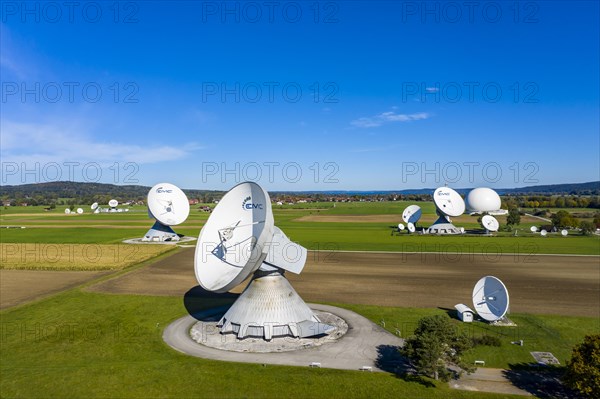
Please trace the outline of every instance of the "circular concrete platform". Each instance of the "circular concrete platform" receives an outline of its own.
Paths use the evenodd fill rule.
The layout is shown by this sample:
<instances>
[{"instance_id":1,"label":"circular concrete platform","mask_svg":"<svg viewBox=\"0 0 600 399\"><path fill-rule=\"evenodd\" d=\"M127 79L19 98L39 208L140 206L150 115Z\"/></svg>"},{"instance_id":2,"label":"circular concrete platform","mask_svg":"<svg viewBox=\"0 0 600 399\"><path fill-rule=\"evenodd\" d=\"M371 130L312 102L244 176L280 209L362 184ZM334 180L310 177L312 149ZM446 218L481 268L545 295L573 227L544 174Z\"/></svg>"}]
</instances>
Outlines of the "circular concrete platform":
<instances>
[{"instance_id":1,"label":"circular concrete platform","mask_svg":"<svg viewBox=\"0 0 600 399\"><path fill-rule=\"evenodd\" d=\"M142 238L136 238L126 239L121 242L128 244L146 244L173 245L185 243L194 241L198 238L196 237L188 236L180 237L179 241L142 241Z\"/></svg>"},{"instance_id":2,"label":"circular concrete platform","mask_svg":"<svg viewBox=\"0 0 600 399\"><path fill-rule=\"evenodd\" d=\"M397 348L403 345L403 340L393 335L374 323L352 311L327 305L308 304L314 311L330 313L344 320L348 326L348 332L338 339L324 345L308 347L304 349L282 352L265 353L228 351L214 348L194 342L190 334L190 330L199 320L189 315L175 321L165 328L163 332L163 340L174 349L189 355L203 358L224 361L266 364L302 366L308 367L312 363L320 363L321 367L328 368L358 370L366 366L371 367L375 371L381 371L382 367L388 369L399 359ZM216 308L195 317L204 318L223 312L227 308Z\"/></svg>"}]
</instances>

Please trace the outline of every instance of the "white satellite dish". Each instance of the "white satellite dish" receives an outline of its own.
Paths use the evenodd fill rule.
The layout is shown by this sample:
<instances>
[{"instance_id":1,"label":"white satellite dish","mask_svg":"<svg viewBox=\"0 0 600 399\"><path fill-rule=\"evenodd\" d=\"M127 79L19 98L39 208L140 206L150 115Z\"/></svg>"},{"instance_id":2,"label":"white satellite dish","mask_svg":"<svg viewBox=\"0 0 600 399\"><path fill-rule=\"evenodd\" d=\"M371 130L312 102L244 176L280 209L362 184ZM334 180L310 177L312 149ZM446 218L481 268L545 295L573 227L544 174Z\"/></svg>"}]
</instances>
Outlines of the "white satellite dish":
<instances>
[{"instance_id":1,"label":"white satellite dish","mask_svg":"<svg viewBox=\"0 0 600 399\"><path fill-rule=\"evenodd\" d=\"M465 231L464 227L460 227L460 229L459 229L462 235L463 234L465 233Z\"/></svg>"},{"instance_id":2,"label":"white satellite dish","mask_svg":"<svg viewBox=\"0 0 600 399\"><path fill-rule=\"evenodd\" d=\"M534 233L538 231L538 228L535 226L531 226L530 229L530 231Z\"/></svg>"},{"instance_id":3,"label":"white satellite dish","mask_svg":"<svg viewBox=\"0 0 600 399\"><path fill-rule=\"evenodd\" d=\"M115 199L111 199L108 203L108 205L112 208L116 208L118 205L118 201Z\"/></svg>"},{"instance_id":4,"label":"white satellite dish","mask_svg":"<svg viewBox=\"0 0 600 399\"><path fill-rule=\"evenodd\" d=\"M543 237L547 236L548 233L547 232L545 229L543 229L540 231L540 235Z\"/></svg>"},{"instance_id":5,"label":"white satellite dish","mask_svg":"<svg viewBox=\"0 0 600 399\"><path fill-rule=\"evenodd\" d=\"M402 218L405 223L409 223L409 222L414 224L417 223L420 218L422 214L421 208L417 205L411 205L406 208L405 209L402 214Z\"/></svg>"},{"instance_id":6,"label":"white satellite dish","mask_svg":"<svg viewBox=\"0 0 600 399\"><path fill-rule=\"evenodd\" d=\"M408 224L407 222L407 228L410 233L414 233L416 230L415 226L414 224L409 222Z\"/></svg>"},{"instance_id":7,"label":"white satellite dish","mask_svg":"<svg viewBox=\"0 0 600 399\"><path fill-rule=\"evenodd\" d=\"M498 231L499 227L499 223L497 219L490 215L484 215L481 221L482 225L486 230L490 232L494 232Z\"/></svg>"},{"instance_id":8,"label":"white satellite dish","mask_svg":"<svg viewBox=\"0 0 600 399\"><path fill-rule=\"evenodd\" d=\"M472 298L474 307L478 314L484 319L491 322L497 321L505 316L509 308L509 297L507 289L501 280L493 276L485 276L478 281L473 289Z\"/></svg>"},{"instance_id":9,"label":"white satellite dish","mask_svg":"<svg viewBox=\"0 0 600 399\"><path fill-rule=\"evenodd\" d=\"M403 231L405 228L404 224L400 223L398 225L398 230Z\"/></svg>"},{"instance_id":10,"label":"white satellite dish","mask_svg":"<svg viewBox=\"0 0 600 399\"><path fill-rule=\"evenodd\" d=\"M82 208L77 208L76 212L78 213L76 214L83 214L83 212L84 212Z\"/></svg>"},{"instance_id":11,"label":"white satellite dish","mask_svg":"<svg viewBox=\"0 0 600 399\"><path fill-rule=\"evenodd\" d=\"M197 280L205 290L221 293L229 291L254 273L250 282L243 292L217 324L222 334L233 333L240 339L250 336L270 340L274 337L282 336L305 337L326 334L332 331L333 327L323 324L295 291L283 275L285 270L298 274L302 271L307 257L307 249L290 241L281 230L275 227L270 198L267 192L255 182L245 182L234 187L220 200L202 229L196 247L194 267Z\"/></svg>"},{"instance_id":12,"label":"white satellite dish","mask_svg":"<svg viewBox=\"0 0 600 399\"><path fill-rule=\"evenodd\" d=\"M68 208L66 208L64 212L66 214L70 214L71 212L72 211Z\"/></svg>"},{"instance_id":13,"label":"white satellite dish","mask_svg":"<svg viewBox=\"0 0 600 399\"><path fill-rule=\"evenodd\" d=\"M561 234L562 236L566 236L568 235L568 231L566 229L562 229L564 230L561 230Z\"/></svg>"},{"instance_id":14,"label":"white satellite dish","mask_svg":"<svg viewBox=\"0 0 600 399\"><path fill-rule=\"evenodd\" d=\"M434 191L433 198L437 213L439 217L426 231L429 234L461 234L461 230L453 225L450 218L459 216L463 214L465 210L465 203L460 194L448 187L439 187Z\"/></svg>"},{"instance_id":15,"label":"white satellite dish","mask_svg":"<svg viewBox=\"0 0 600 399\"><path fill-rule=\"evenodd\" d=\"M99 204L96 202L95 202L90 206L91 210L96 210L98 208Z\"/></svg>"},{"instance_id":16,"label":"white satellite dish","mask_svg":"<svg viewBox=\"0 0 600 399\"><path fill-rule=\"evenodd\" d=\"M149 190L147 198L148 210L149 217L156 219L155 223L142 239L142 241L179 241L179 236L170 226L178 225L184 222L189 215L190 209L189 202L184 192L176 186L170 183L158 183Z\"/></svg>"}]
</instances>

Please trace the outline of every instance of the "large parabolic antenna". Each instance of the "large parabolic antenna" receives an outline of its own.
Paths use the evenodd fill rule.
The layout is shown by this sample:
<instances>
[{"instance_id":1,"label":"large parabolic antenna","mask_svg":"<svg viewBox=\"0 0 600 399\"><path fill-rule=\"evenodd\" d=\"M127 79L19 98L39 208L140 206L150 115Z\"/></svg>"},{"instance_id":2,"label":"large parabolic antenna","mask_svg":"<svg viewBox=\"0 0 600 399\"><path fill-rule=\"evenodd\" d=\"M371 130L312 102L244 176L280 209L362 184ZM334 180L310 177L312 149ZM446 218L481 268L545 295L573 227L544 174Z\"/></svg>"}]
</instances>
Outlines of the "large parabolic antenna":
<instances>
[{"instance_id":1,"label":"large parabolic antenna","mask_svg":"<svg viewBox=\"0 0 600 399\"><path fill-rule=\"evenodd\" d=\"M502 319L506 314L509 308L509 296L506 287L501 280L493 276L487 276L480 279L476 284L473 290L472 298L474 307L480 317L488 321L493 322Z\"/></svg>"},{"instance_id":2,"label":"large parabolic antenna","mask_svg":"<svg viewBox=\"0 0 600 399\"><path fill-rule=\"evenodd\" d=\"M280 229L275 227L270 198L267 192L255 182L245 182L234 187L221 199L202 229L197 243L195 255L195 272L197 280L204 289L220 293L226 292L238 285L252 274L252 279L243 292L217 324L222 334L231 333L236 334L238 338L255 337L270 340L274 337L288 336L297 337L310 337L330 333L334 327L322 323L296 292L284 276L285 270L299 275L307 259L307 249L290 241Z\"/></svg>"},{"instance_id":3,"label":"large parabolic antenna","mask_svg":"<svg viewBox=\"0 0 600 399\"><path fill-rule=\"evenodd\" d=\"M499 227L499 223L497 219L490 215L484 215L481 220L481 223L483 227L488 231L486 232L494 232L498 231Z\"/></svg>"},{"instance_id":4,"label":"large parabolic antenna","mask_svg":"<svg viewBox=\"0 0 600 399\"><path fill-rule=\"evenodd\" d=\"M426 232L429 234L437 234L441 235L452 234L461 234L461 230L453 225L450 218L462 215L465 211L465 203L461 196L454 190L448 187L439 187L434 191L433 198L437 213L439 217L433 225L428 228Z\"/></svg>"},{"instance_id":5,"label":"large parabolic antenna","mask_svg":"<svg viewBox=\"0 0 600 399\"><path fill-rule=\"evenodd\" d=\"M184 222L189 215L190 208L188 199L181 189L174 185L169 183L159 183L150 189L147 197L148 215L156 220L153 226L145 235L141 241L179 241L180 236L174 232L171 226L178 225Z\"/></svg>"},{"instance_id":6,"label":"large parabolic antenna","mask_svg":"<svg viewBox=\"0 0 600 399\"><path fill-rule=\"evenodd\" d=\"M402 214L402 218L405 223L409 223L416 224L419 220L421 217L422 212L420 207L417 205L411 205L406 208L405 209Z\"/></svg>"}]
</instances>

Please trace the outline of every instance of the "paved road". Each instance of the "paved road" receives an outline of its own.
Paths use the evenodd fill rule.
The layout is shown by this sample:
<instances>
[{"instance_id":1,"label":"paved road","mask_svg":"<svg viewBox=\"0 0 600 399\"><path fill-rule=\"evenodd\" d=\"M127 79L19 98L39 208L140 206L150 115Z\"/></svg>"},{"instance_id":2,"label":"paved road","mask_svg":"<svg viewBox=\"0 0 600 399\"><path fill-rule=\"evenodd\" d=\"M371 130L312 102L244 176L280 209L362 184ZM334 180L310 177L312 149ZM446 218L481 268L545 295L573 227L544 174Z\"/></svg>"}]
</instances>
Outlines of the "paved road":
<instances>
[{"instance_id":1,"label":"paved road","mask_svg":"<svg viewBox=\"0 0 600 399\"><path fill-rule=\"evenodd\" d=\"M308 349L282 353L250 353L230 352L207 347L194 342L189 335L190 328L197 320L188 315L177 320L169 325L163 332L163 339L168 345L181 352L193 356L215 360L250 363L260 363L281 365L306 366L313 362L320 362L322 367L327 368L357 370L363 366L372 366L374 371L382 371L376 365L384 366L377 361L380 355L384 356L383 362L391 367L398 357L388 357L389 353L396 354L389 346L397 347L403 345L403 340L395 336L363 317L351 311L327 305L308 304L313 309L333 313L343 318L349 326L348 332L336 342Z\"/></svg>"}]
</instances>

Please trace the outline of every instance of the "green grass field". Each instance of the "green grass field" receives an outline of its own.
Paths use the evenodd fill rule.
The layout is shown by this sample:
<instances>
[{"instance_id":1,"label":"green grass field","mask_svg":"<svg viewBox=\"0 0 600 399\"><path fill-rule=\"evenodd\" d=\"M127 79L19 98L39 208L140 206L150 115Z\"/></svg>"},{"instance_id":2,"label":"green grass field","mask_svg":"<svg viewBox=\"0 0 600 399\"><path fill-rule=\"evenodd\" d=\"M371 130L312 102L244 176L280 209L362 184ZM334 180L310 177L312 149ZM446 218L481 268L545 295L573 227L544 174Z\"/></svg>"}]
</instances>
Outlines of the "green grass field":
<instances>
[{"instance_id":1,"label":"green grass field","mask_svg":"<svg viewBox=\"0 0 600 399\"><path fill-rule=\"evenodd\" d=\"M517 238L513 233L497 232L493 238L473 233L459 237L431 236L405 233L392 235L392 227L401 221L402 210L410 203L402 201L392 202L364 202L342 203L321 203L274 206L275 220L291 239L310 249L410 252L522 253L527 254L573 254L600 255L600 236L582 236L573 232L567 237L551 234L545 238L529 232L529 226L539 225L541 221L530 221L520 225ZM65 215L63 207L47 212L41 207L9 207L0 211L0 226L25 226L25 229L0 229L1 239L3 243L96 243L109 244L120 243L123 239L141 237L151 225L145 208L137 206L127 213L112 213L92 214L83 206L87 213L80 215ZM175 229L179 233L196 237L209 214L193 208L187 221ZM297 219L308 216L322 216L347 216L345 222L301 221ZM458 218L457 225L470 229L480 229L476 217L465 216ZM382 222L352 222L352 216L372 216L385 215ZM434 205L425 202L420 204L428 218L432 219Z\"/></svg>"},{"instance_id":2,"label":"green grass field","mask_svg":"<svg viewBox=\"0 0 600 399\"><path fill-rule=\"evenodd\" d=\"M482 398L498 398L507 396L451 390L443 383L437 383L437 388L427 387L417 381L406 381L391 374L279 366L230 363L194 358L179 353L167 346L161 339L162 329L171 321L186 313L181 298L96 294L75 289L38 302L1 312L2 328L0 355L0 390L3 397L273 397L285 392L285 397L339 397ZM362 307L343 306L362 313L376 321L383 316L390 325L395 320L416 320L422 315L439 313L439 310ZM569 342L576 339L589 327L588 323L577 327L573 333L561 327L556 327L560 333L568 332ZM206 307L221 305L223 301L207 300ZM560 325L568 325L578 320L566 318ZM492 362L493 356L484 355ZM515 361L521 361L521 357L514 357Z\"/></svg>"}]
</instances>

